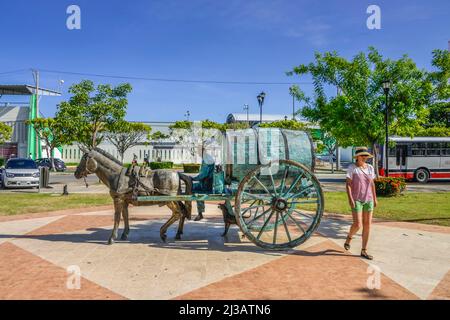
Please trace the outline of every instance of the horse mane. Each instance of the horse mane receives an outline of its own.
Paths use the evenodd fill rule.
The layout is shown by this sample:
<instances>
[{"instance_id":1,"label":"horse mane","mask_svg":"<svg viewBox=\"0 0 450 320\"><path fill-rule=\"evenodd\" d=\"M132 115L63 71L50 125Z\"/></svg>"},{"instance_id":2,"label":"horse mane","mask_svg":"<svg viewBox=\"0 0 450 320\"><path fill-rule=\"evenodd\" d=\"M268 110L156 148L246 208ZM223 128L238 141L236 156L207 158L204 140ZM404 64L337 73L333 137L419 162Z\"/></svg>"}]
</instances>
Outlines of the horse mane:
<instances>
[{"instance_id":1,"label":"horse mane","mask_svg":"<svg viewBox=\"0 0 450 320\"><path fill-rule=\"evenodd\" d=\"M121 166L123 166L123 163L118 160L113 156L109 153L104 150L97 147L95 147L94 150L99 153L106 157L110 160Z\"/></svg>"}]
</instances>

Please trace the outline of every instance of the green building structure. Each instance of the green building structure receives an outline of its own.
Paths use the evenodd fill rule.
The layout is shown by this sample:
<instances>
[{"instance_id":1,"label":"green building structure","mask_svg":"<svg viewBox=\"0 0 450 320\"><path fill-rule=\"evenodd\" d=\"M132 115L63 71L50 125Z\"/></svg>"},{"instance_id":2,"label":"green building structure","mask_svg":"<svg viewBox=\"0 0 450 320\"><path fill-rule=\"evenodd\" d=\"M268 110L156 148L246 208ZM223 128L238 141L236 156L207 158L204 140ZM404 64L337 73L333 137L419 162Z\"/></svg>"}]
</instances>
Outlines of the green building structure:
<instances>
[{"instance_id":1,"label":"green building structure","mask_svg":"<svg viewBox=\"0 0 450 320\"><path fill-rule=\"evenodd\" d=\"M23 157L27 157L31 156L32 159L37 159L42 157L42 149L40 140L37 136L33 126L26 124L26 120L32 120L40 117L38 106L38 100L40 96L61 96L60 92L41 88L36 89L36 87L29 85L0 85L0 121L4 122L13 128L13 134L11 140L7 142L4 146L0 146L0 157L5 157L14 151L4 151L7 150L16 150L16 156ZM13 102L2 102L4 96L29 96L29 106L24 105L18 106ZM18 145L25 141L27 146L19 148Z\"/></svg>"}]
</instances>

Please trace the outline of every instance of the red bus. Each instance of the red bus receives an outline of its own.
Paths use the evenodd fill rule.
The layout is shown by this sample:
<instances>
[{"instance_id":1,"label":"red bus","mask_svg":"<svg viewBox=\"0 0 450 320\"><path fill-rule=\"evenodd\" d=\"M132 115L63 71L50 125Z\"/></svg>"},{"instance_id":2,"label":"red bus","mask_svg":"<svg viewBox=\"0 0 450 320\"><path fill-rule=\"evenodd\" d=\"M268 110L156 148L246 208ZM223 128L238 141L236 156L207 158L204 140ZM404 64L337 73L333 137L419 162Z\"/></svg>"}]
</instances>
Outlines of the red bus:
<instances>
[{"instance_id":1,"label":"red bus","mask_svg":"<svg viewBox=\"0 0 450 320\"><path fill-rule=\"evenodd\" d=\"M403 177L410 180L415 180L422 183L426 183L431 179L450 179L450 137L417 137L413 138L403 137L391 137L390 140L396 143L394 147L389 148L388 166L389 172L389 176L394 177ZM380 163L380 175L385 176L385 159L383 150Z\"/></svg>"}]
</instances>

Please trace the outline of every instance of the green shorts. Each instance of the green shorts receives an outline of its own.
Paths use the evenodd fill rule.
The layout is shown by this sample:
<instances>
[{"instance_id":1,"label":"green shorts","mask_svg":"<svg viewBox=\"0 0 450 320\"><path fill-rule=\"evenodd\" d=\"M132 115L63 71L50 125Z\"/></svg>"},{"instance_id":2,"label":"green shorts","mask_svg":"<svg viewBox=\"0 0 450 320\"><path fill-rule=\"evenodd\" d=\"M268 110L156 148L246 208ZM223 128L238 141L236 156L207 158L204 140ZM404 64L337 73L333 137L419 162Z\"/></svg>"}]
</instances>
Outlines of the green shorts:
<instances>
[{"instance_id":1,"label":"green shorts","mask_svg":"<svg viewBox=\"0 0 450 320\"><path fill-rule=\"evenodd\" d=\"M356 207L352 208L352 211L357 213L364 212L372 212L374 208L374 202L372 201L363 202L359 201L355 201L355 206Z\"/></svg>"}]
</instances>

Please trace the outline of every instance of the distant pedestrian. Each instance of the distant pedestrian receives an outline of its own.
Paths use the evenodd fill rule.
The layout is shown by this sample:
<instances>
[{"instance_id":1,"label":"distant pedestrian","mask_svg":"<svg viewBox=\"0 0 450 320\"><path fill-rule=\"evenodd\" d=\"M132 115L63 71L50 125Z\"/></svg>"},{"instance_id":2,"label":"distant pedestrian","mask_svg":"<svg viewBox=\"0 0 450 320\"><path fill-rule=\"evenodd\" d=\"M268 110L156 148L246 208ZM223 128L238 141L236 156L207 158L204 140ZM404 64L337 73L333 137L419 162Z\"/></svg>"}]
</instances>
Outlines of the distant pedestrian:
<instances>
[{"instance_id":1,"label":"distant pedestrian","mask_svg":"<svg viewBox=\"0 0 450 320\"><path fill-rule=\"evenodd\" d=\"M374 157L368 152L366 147L360 147L356 149L354 158L357 160L349 166L347 171L346 188L349 203L352 210L353 222L350 228L344 247L346 250L350 250L350 243L353 237L361 227L363 227L362 236L362 245L361 256L372 261L373 257L367 253L367 248L369 237L374 207L377 207L377 199L375 189L374 178L376 177L374 169L372 165L366 163L367 159Z\"/></svg>"},{"instance_id":2,"label":"distant pedestrian","mask_svg":"<svg viewBox=\"0 0 450 320\"><path fill-rule=\"evenodd\" d=\"M137 165L138 162L137 161L138 158L136 154L133 154L133 158L132 163L133 166Z\"/></svg>"}]
</instances>

